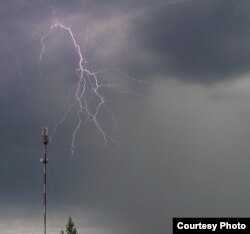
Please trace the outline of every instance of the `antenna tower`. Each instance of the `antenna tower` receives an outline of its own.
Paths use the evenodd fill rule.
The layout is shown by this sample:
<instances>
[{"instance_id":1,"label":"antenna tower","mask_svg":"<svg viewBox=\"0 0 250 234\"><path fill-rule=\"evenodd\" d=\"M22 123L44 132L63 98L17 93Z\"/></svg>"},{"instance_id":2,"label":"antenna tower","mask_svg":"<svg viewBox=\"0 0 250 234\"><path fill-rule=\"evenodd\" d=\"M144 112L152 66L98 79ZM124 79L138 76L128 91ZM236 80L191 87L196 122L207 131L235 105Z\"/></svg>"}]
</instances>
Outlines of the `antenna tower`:
<instances>
[{"instance_id":1,"label":"antenna tower","mask_svg":"<svg viewBox=\"0 0 250 234\"><path fill-rule=\"evenodd\" d=\"M48 129L47 127L43 127L42 130L42 139L44 146L44 157L40 159L41 163L43 163L44 167L44 234L46 234L46 207L47 203L46 198L46 193L47 173L47 169L46 167L48 162L47 153L47 146L49 142L48 137Z\"/></svg>"}]
</instances>

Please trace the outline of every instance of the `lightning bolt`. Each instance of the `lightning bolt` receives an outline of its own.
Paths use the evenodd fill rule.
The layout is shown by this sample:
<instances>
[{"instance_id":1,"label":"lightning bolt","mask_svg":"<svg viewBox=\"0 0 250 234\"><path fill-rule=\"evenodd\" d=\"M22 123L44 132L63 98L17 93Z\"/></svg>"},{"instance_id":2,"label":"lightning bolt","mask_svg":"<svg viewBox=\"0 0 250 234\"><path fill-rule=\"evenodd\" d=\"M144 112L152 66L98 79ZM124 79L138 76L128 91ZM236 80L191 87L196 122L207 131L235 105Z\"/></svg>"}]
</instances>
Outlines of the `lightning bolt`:
<instances>
[{"instance_id":1,"label":"lightning bolt","mask_svg":"<svg viewBox=\"0 0 250 234\"><path fill-rule=\"evenodd\" d=\"M105 104L105 99L101 91L102 88L109 88L113 89L118 92L123 93L130 93L134 91L130 90L123 90L114 85L110 83L101 83L98 79L98 75L105 72L112 71L119 72L121 75L130 80L135 80L119 69L117 68L108 68L100 70L95 72L91 72L87 67L87 60L84 55L70 27L68 27L59 22L57 18L54 18L51 26L47 33L41 37L41 43L42 47L41 51L39 55L39 64L41 64L46 50L46 40L49 36L53 32L58 29L64 30L69 35L74 47L74 49L78 57L78 65L76 69L76 73L78 78L77 87L74 96L74 101L68 108L65 112L62 118L56 123L53 131L51 137L56 133L58 127L63 123L74 106L77 106L78 110L77 113L78 121L73 131L72 137L71 148L71 153L74 154L75 148L75 143L77 134L81 126L83 121L82 116L85 114L90 122L93 122L96 127L103 138L105 147L109 141L119 143L119 142L106 133L97 118L102 107L103 108L110 113L113 119L113 114L107 107ZM98 102L95 107L90 110L86 92L87 88L91 90ZM136 81L140 82L147 83L143 81L137 80ZM53 15L55 16L55 11L53 11Z\"/></svg>"}]
</instances>

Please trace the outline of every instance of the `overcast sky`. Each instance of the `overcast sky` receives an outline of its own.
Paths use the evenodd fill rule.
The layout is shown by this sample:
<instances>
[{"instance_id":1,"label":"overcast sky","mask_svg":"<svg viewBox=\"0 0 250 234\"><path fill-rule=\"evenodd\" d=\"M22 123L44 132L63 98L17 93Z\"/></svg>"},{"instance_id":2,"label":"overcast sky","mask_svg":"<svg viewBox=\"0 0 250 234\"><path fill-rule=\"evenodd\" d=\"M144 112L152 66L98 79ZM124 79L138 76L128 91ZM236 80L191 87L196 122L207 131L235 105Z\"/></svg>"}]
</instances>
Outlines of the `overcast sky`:
<instances>
[{"instance_id":1,"label":"overcast sky","mask_svg":"<svg viewBox=\"0 0 250 234\"><path fill-rule=\"evenodd\" d=\"M68 216L72 216L80 234L163 234L172 232L172 216L225 216L234 217L250 215L249 199L250 131L250 26L250 1L224 0L137 0L103 1L91 0L55 1L9 0L0 2L0 108L0 231L6 234L37 234L43 231L43 168L39 161L43 154L43 146L41 140L41 129L45 124L52 131L74 99L78 78L76 72L78 57L69 34L64 30L53 30L45 40L46 47L43 59L39 64L39 55L42 49L41 38L49 31L55 17L63 24L71 29L88 62L86 67L92 72L108 68L119 68L133 79L131 79L113 69L97 75L99 81L104 83L111 82L120 89L134 92L120 93L111 88L102 90L109 110L101 108L98 120L103 129L120 144L108 142L108 147L103 147L104 139L94 124L82 114L82 124L76 135L75 152L71 154L72 133L77 125L77 107L73 107L66 119L57 129L48 148L48 233L57 234L66 224ZM94 94L89 92L86 98L95 106Z\"/></svg>"}]
</instances>

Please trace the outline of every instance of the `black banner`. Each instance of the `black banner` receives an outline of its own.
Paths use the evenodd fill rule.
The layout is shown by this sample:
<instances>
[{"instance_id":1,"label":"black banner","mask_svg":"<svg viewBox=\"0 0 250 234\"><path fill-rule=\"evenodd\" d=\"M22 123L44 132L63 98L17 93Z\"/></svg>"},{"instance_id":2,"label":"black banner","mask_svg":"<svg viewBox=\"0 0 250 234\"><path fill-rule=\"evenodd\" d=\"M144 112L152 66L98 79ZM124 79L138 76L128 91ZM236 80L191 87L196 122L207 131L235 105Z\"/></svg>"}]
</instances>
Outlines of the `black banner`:
<instances>
[{"instance_id":1,"label":"black banner","mask_svg":"<svg viewBox=\"0 0 250 234\"><path fill-rule=\"evenodd\" d=\"M173 234L191 234L206 233L215 234L219 233L238 234L250 233L250 218L173 218Z\"/></svg>"}]
</instances>

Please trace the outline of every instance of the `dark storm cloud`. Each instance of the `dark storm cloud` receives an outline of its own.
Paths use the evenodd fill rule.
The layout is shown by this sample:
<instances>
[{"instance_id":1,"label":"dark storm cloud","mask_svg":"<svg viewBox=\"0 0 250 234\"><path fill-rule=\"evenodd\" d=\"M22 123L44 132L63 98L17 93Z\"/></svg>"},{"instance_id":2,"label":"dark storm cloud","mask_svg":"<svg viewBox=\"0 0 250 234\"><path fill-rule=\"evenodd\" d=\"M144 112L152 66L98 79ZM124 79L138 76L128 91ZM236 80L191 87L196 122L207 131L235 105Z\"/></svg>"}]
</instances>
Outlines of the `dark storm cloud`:
<instances>
[{"instance_id":1,"label":"dark storm cloud","mask_svg":"<svg viewBox=\"0 0 250 234\"><path fill-rule=\"evenodd\" d=\"M208 0L202 1L193 0L189 1L182 1L178 3L150 10L145 13L145 17L139 18L135 23L133 34L136 38L138 43L142 46L142 50L148 50L152 55L152 65L147 62L147 72L157 73L177 78L187 82L192 81L202 83L207 83L226 80L235 76L249 72L250 64L250 48L249 44L250 34L250 20L249 13L250 5L248 1L224 1L226 0L212 1Z\"/></svg>"},{"instance_id":2,"label":"dark storm cloud","mask_svg":"<svg viewBox=\"0 0 250 234\"><path fill-rule=\"evenodd\" d=\"M124 79L116 73L105 73L100 79L110 79L126 89L138 89L140 95L125 95L105 90L107 104L117 120L114 124L109 113L103 113L98 117L105 130L122 144L103 149L103 139L95 127L84 120L76 139L76 151L74 156L69 155L73 129L77 123L77 115L70 114L54 136L49 148L48 182L49 228L56 228L55 234L64 226L67 216L72 215L79 229L84 233L146 234L171 232L171 216L189 216L248 215L247 205L249 190L245 185L249 176L247 153L249 149L249 122L248 118L250 111L248 107L249 93L247 80L239 79L239 83L228 83L222 87L215 82L235 78L248 72L249 58L248 40L249 36L249 3L245 1L138 1L95 1L91 0L49 1L14 0L0 2L0 42L1 46L0 57L0 104L1 108L0 123L0 205L7 211L0 214L0 220L5 220L5 226L21 219L24 231L33 223L33 232L39 232L42 218L42 168L39 162L43 149L40 137L41 127L46 124L51 131L57 121L61 119L70 102L74 97L73 92L77 81L76 72L77 58L68 34L59 30L51 34L46 40L46 49L42 63L38 62L41 49L40 39L50 28L54 9L59 20L72 28L80 45L85 46L87 28L89 28L89 40L84 50L90 71L117 66L134 78L149 79L153 82L149 86ZM214 82L216 86L197 86L189 82L204 84ZM169 78L185 81L188 85L169 80ZM16 222L15 228L20 228L20 222Z\"/></svg>"}]
</instances>

